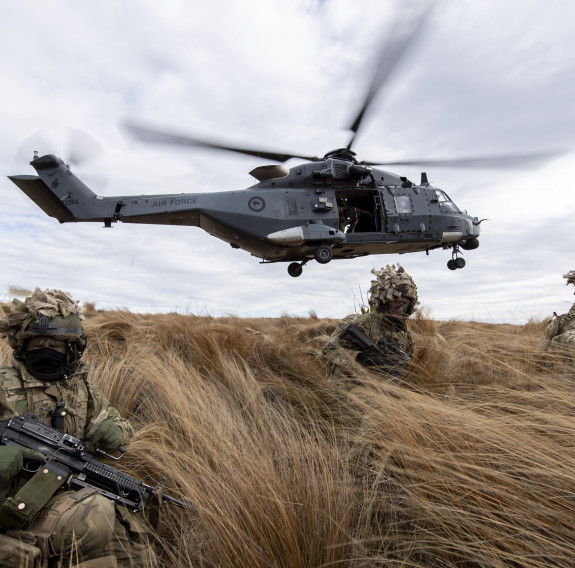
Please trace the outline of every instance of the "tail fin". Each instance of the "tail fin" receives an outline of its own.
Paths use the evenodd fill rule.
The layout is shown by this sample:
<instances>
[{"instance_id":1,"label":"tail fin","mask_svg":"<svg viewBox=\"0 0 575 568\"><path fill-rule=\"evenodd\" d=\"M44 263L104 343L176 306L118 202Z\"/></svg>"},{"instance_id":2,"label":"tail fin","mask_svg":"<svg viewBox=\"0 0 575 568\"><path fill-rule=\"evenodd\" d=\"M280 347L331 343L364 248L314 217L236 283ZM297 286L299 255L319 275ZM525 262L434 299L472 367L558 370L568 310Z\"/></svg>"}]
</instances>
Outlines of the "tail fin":
<instances>
[{"instance_id":1,"label":"tail fin","mask_svg":"<svg viewBox=\"0 0 575 568\"><path fill-rule=\"evenodd\" d=\"M30 163L38 171L38 176L22 175L8 177L33 201L48 215L57 219L62 223L82 219L90 202L96 198L96 194L71 172L67 165L59 158L50 154L35 159Z\"/></svg>"}]
</instances>

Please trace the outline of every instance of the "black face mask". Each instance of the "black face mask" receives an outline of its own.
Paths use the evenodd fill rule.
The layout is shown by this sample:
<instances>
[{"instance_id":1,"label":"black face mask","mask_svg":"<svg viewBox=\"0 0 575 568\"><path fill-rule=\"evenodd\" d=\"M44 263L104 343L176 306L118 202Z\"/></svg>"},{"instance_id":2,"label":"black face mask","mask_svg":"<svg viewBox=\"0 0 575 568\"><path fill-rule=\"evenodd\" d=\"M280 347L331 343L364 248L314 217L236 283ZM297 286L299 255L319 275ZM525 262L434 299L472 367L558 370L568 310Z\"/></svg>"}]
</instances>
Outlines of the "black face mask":
<instances>
[{"instance_id":1,"label":"black face mask","mask_svg":"<svg viewBox=\"0 0 575 568\"><path fill-rule=\"evenodd\" d=\"M66 355L53 349L47 348L40 348L25 352L25 363L30 373L36 378L43 380L55 380L60 378L64 375L59 371L64 371L63 367L66 360Z\"/></svg>"}]
</instances>

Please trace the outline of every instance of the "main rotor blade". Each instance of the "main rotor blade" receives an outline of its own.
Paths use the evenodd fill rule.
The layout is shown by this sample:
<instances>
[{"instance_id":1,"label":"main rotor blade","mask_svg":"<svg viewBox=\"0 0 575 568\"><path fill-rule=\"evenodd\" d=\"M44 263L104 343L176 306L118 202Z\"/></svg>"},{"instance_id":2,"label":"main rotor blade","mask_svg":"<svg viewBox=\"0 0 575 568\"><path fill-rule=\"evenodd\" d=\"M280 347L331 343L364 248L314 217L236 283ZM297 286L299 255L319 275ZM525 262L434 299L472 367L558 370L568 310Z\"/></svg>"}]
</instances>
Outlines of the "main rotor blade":
<instances>
[{"instance_id":1,"label":"main rotor blade","mask_svg":"<svg viewBox=\"0 0 575 568\"><path fill-rule=\"evenodd\" d=\"M263 158L269 160L280 162L284 162L292 158L300 158L311 161L317 161L318 157L295 154L290 154L277 151L269 150L256 149L225 144L194 138L193 137L170 133L146 127L130 122L124 122L123 128L129 132L133 137L145 142L159 144L206 148L228 151Z\"/></svg>"},{"instance_id":2,"label":"main rotor blade","mask_svg":"<svg viewBox=\"0 0 575 568\"><path fill-rule=\"evenodd\" d=\"M410 9L405 7L396 16L396 20L391 30L391 34L386 40L380 50L380 55L375 65L376 69L360 110L349 128L354 134L347 147L351 148L360 127L365 114L375 98L389 79L393 71L409 49L415 44L426 21L431 11L431 2L416 1L414 6Z\"/></svg>"},{"instance_id":3,"label":"main rotor blade","mask_svg":"<svg viewBox=\"0 0 575 568\"><path fill-rule=\"evenodd\" d=\"M368 161L362 161L361 164L371 166L425 166L455 168L504 169L524 168L533 169L540 167L553 159L566 153L563 151L548 151L542 152L522 154L459 158L451 159L437 159L403 160L385 162L383 161L374 162Z\"/></svg>"}]
</instances>

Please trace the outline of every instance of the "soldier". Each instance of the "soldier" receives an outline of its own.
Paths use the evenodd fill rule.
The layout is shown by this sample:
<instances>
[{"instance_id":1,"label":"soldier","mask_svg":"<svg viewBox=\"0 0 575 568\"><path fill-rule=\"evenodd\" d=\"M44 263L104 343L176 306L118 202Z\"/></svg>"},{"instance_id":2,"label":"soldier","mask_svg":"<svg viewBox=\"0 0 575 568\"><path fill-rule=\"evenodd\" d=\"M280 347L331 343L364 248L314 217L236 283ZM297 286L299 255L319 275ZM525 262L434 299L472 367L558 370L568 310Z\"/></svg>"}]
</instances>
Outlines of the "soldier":
<instances>
[{"instance_id":1,"label":"soldier","mask_svg":"<svg viewBox=\"0 0 575 568\"><path fill-rule=\"evenodd\" d=\"M553 350L565 353L566 348L569 352L571 349L575 350L575 302L567 313L560 315L554 314L546 329L544 339L544 345L543 347L545 351ZM567 280L566 285L571 284L575 286L575 269L562 276ZM575 357L571 357L575 360Z\"/></svg>"},{"instance_id":2,"label":"soldier","mask_svg":"<svg viewBox=\"0 0 575 568\"><path fill-rule=\"evenodd\" d=\"M97 386L87 381L88 366L80 361L86 345L81 307L67 293L57 290L37 290L23 302L16 299L4 308L4 316L0 321L0 331L13 349L12 366L0 366L0 421L31 412L39 416L43 423L87 442L91 449L114 450L129 443L133 435L132 426L108 401ZM154 566L155 557L144 522L126 509L88 487L73 491L46 482L39 472L31 473L23 470L23 464L34 459L34 452L15 446L0 445L0 565L4 567L33 566L51 567L72 565L84 568L100 568ZM15 528L13 519L18 517L17 504L19 509L29 507L40 512L22 526Z\"/></svg>"},{"instance_id":3,"label":"soldier","mask_svg":"<svg viewBox=\"0 0 575 568\"><path fill-rule=\"evenodd\" d=\"M370 311L363 314L353 314L344 318L323 348L322 352L328 360L327 367L327 378L347 384L357 384L353 377L362 366L372 370L381 371L392 377L402 377L406 370L408 361L414 351L414 342L412 334L406 327L406 320L413 312L417 303L417 288L414 281L401 266L389 265L379 270L371 270L376 277L372 282L368 295ZM367 347L345 332L352 323L377 347Z\"/></svg>"},{"instance_id":4,"label":"soldier","mask_svg":"<svg viewBox=\"0 0 575 568\"><path fill-rule=\"evenodd\" d=\"M360 220L360 217L364 215L369 215L369 212L358 208L349 204L347 198L343 198L338 209L340 220L340 231L350 233L355 232Z\"/></svg>"},{"instance_id":5,"label":"soldier","mask_svg":"<svg viewBox=\"0 0 575 568\"><path fill-rule=\"evenodd\" d=\"M385 433L382 429L377 415L383 410L379 405L385 399L372 396L382 383L398 381L406 372L409 359L414 354L414 342L412 333L406 328L406 320L413 312L417 303L417 288L413 280L401 266L389 265L379 270L371 270L376 278L372 281L368 296L370 309L367 313L350 315L344 318L325 345L322 352L328 358L326 380L344 391L342 400L346 402L342 435L348 446L348 462L358 495L357 500L363 503L368 490L370 507L369 518L373 524L385 523L390 495L394 490L391 485L381 483L383 473L390 458L385 443ZM365 337L358 341L356 336L349 334L350 326L355 326ZM390 396L397 397L396 392L390 392ZM370 343L377 347L364 347Z\"/></svg>"}]
</instances>

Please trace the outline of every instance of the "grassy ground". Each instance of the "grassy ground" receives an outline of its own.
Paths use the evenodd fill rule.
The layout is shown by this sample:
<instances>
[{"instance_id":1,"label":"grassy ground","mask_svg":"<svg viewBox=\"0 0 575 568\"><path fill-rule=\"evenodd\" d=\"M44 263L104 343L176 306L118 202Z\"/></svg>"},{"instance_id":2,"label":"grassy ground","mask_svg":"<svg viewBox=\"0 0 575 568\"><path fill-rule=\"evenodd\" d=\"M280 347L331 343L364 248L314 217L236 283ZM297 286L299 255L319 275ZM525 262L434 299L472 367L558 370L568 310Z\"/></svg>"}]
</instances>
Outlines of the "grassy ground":
<instances>
[{"instance_id":1,"label":"grassy ground","mask_svg":"<svg viewBox=\"0 0 575 568\"><path fill-rule=\"evenodd\" d=\"M473 322L436 322L420 312L409 321L417 341L416 357L402 385L393 385L365 377L368 383L362 396L347 397L325 381L325 362L319 351L338 322L315 317L260 319L135 314L125 311L98 311L88 305L86 325L90 340L85 359L92 367L91 380L98 383L116 407L132 420L138 434L119 466L153 485L165 474L167 494L194 502L194 512L166 506L160 532L162 561L165 566L240 567L384 566L411 567L526 567L573 566L575 551L573 508L575 497L575 369L558 357L556 364L542 364L538 349L545 322L532 322L524 326L482 324ZM370 425L362 429L363 469L357 469L358 423Z\"/></svg>"}]
</instances>

